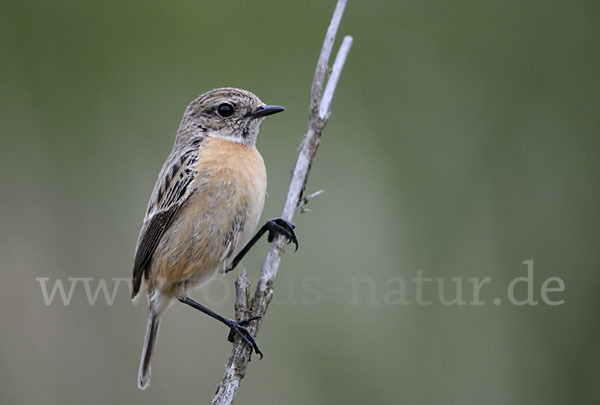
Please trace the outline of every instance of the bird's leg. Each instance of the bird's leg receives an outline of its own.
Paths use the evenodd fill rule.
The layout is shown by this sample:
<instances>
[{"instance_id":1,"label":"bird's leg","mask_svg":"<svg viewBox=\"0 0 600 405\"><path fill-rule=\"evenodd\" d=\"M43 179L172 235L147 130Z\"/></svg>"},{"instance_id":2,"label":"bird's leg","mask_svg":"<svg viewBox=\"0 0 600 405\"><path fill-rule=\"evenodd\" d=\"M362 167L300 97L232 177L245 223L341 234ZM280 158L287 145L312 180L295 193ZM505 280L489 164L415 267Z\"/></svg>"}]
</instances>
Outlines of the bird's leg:
<instances>
[{"instance_id":1,"label":"bird's leg","mask_svg":"<svg viewBox=\"0 0 600 405\"><path fill-rule=\"evenodd\" d=\"M225 272L233 270L242 259L259 239L268 231L268 241L272 242L276 234L281 234L287 238L287 244L294 242L295 246L295 252L298 248L298 241L294 232L295 225L288 221L282 218L275 218L267 221L237 255L233 260L230 268L228 268Z\"/></svg>"},{"instance_id":2,"label":"bird's leg","mask_svg":"<svg viewBox=\"0 0 600 405\"><path fill-rule=\"evenodd\" d=\"M179 301L196 309L223 323L230 328L230 332L228 336L228 341L233 343L233 341L235 334L239 335L242 340L251 347L252 350L259 355L262 360L263 355L254 339L246 327L250 322L261 318L260 316L256 316L240 321L231 320L220 315L213 311L190 298L187 296L183 298L179 298Z\"/></svg>"}]
</instances>

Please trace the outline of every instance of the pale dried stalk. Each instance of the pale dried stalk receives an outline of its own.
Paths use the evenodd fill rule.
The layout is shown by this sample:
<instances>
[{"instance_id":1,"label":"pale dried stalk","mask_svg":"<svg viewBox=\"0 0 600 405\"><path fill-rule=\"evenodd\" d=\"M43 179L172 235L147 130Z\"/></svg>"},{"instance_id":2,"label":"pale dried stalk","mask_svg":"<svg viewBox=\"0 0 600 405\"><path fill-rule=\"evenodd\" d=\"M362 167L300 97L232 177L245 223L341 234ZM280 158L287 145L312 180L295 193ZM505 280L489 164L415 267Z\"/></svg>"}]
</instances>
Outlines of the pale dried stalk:
<instances>
[{"instance_id":1,"label":"pale dried stalk","mask_svg":"<svg viewBox=\"0 0 600 405\"><path fill-rule=\"evenodd\" d=\"M285 220L292 221L296 211L303 201L303 195L312 163L319 145L321 134L329 118L331 104L338 80L353 41L351 36L345 37L337 55L326 88L325 85L330 57L336 35L347 0L339 0L337 4L324 40L311 89L309 123L292 177L282 216ZM266 256L256 290L248 308L247 299L247 289L249 285L245 269L236 281L236 319L240 320L249 316L260 315L262 318L247 327L255 337L273 294L273 283L278 271L282 255L286 246L284 237L280 235L275 238ZM228 405L233 403L236 393L245 374L250 356L250 347L236 338L224 375L212 400L213 405Z\"/></svg>"}]
</instances>

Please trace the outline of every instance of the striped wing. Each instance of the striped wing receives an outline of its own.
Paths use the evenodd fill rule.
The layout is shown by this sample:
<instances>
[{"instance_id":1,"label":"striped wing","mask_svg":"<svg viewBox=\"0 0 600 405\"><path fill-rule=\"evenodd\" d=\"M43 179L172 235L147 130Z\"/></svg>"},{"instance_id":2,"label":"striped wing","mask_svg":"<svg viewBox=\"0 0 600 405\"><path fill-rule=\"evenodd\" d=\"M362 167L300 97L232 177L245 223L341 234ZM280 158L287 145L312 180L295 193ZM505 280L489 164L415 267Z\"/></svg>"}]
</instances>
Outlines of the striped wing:
<instances>
[{"instance_id":1,"label":"striped wing","mask_svg":"<svg viewBox=\"0 0 600 405\"><path fill-rule=\"evenodd\" d=\"M135 255L132 280L133 288L132 299L139 293L143 274L147 277L147 270L153 254L162 237L173 221L179 210L188 198L190 190L189 186L196 176L195 164L198 158L198 149L191 149L178 156L172 153L164 164L152 194L145 219L139 236Z\"/></svg>"}]
</instances>

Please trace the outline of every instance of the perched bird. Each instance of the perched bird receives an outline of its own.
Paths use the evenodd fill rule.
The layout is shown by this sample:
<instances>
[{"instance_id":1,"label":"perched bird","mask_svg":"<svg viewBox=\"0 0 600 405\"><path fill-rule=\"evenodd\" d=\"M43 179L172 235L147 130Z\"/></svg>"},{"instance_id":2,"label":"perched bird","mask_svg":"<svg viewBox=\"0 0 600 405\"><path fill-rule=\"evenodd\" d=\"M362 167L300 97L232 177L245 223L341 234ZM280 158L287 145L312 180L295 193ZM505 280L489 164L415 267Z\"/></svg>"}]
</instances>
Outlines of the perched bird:
<instances>
[{"instance_id":1,"label":"perched bird","mask_svg":"<svg viewBox=\"0 0 600 405\"><path fill-rule=\"evenodd\" d=\"M150 384L150 361L156 343L161 315L175 299L186 304L220 321L230 328L229 341L237 334L258 354L262 355L253 338L245 327L254 317L239 322L223 317L188 297L189 291L217 274L232 270L258 239L268 231L270 242L278 232L298 246L293 224L281 218L268 220L252 238L263 209L267 182L264 161L255 146L260 126L266 116L284 111L283 107L266 105L250 92L234 88L219 88L199 96L188 106L184 114L171 152L161 170L151 196L136 248L132 281L132 298L136 298L144 278L149 305L149 313L138 378L138 387L144 389Z\"/></svg>"}]
</instances>

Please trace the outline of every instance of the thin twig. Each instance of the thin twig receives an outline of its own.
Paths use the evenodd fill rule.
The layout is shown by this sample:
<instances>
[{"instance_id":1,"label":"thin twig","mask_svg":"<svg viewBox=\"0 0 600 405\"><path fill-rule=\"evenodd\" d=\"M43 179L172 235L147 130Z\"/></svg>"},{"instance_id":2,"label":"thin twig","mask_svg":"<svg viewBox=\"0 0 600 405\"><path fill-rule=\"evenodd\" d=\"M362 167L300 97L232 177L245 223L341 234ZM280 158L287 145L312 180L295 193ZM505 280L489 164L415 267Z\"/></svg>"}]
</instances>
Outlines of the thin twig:
<instances>
[{"instance_id":1,"label":"thin twig","mask_svg":"<svg viewBox=\"0 0 600 405\"><path fill-rule=\"evenodd\" d=\"M339 50L326 87L325 82L329 61L335 38L347 0L339 0L331 20L321 51L311 89L308 130L303 140L291 181L282 216L291 222L296 211L306 201L303 196L311 166L318 148L322 132L329 118L330 107L339 77L352 44L352 37L346 35ZM253 297L248 307L246 301L248 284L245 270L238 278L236 284L236 318L240 320L249 315L258 315L262 318L248 326L248 330L255 336L274 292L273 283L278 271L282 255L285 249L285 238L279 234L274 240L263 264L261 274ZM245 374L250 356L250 347L236 338L224 375L212 400L213 405L228 405L233 403L236 393Z\"/></svg>"},{"instance_id":2,"label":"thin twig","mask_svg":"<svg viewBox=\"0 0 600 405\"><path fill-rule=\"evenodd\" d=\"M298 205L298 210L300 213L311 212L311 210L307 208L306 209L306 205L316 197L324 193L324 190L319 190L311 194L303 196Z\"/></svg>"},{"instance_id":3,"label":"thin twig","mask_svg":"<svg viewBox=\"0 0 600 405\"><path fill-rule=\"evenodd\" d=\"M345 36L342 44L339 50L334 63L331 75L330 75L319 109L319 117L322 119L328 118L329 110L338 81L341 74L341 71L344 65L351 46L353 41L352 36Z\"/></svg>"},{"instance_id":4,"label":"thin twig","mask_svg":"<svg viewBox=\"0 0 600 405\"><path fill-rule=\"evenodd\" d=\"M347 1L345 0L339 0L334 11L332 18L325 37L317 64L311 89L310 113L311 111L310 121L312 122L317 114L319 105L321 104L323 88L325 82L325 78L328 68L328 63L335 39L343 14Z\"/></svg>"}]
</instances>

